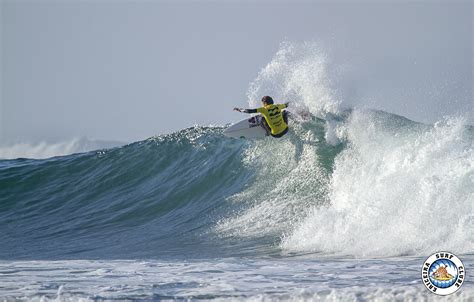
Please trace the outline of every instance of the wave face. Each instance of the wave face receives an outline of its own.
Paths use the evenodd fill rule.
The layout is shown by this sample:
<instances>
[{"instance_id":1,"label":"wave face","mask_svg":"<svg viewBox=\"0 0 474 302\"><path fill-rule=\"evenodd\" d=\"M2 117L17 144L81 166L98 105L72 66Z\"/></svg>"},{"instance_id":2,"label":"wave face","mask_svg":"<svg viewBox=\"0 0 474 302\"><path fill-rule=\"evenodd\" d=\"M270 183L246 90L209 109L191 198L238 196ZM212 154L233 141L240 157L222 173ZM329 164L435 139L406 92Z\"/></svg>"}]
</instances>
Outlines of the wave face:
<instances>
[{"instance_id":1,"label":"wave face","mask_svg":"<svg viewBox=\"0 0 474 302\"><path fill-rule=\"evenodd\" d=\"M462 119L448 119L433 125L422 125L398 116L378 111L353 110L344 112L327 121L317 118L292 122L289 134L283 138L252 141L230 139L223 136L221 127L197 127L112 149L40 160L22 159L0 161L0 259L112 258L199 257L286 254L315 252L330 255L349 255L360 257L410 255L426 255L435 250L447 250L459 253L473 253L473 218L474 176L473 127L465 126Z\"/></svg>"}]
</instances>

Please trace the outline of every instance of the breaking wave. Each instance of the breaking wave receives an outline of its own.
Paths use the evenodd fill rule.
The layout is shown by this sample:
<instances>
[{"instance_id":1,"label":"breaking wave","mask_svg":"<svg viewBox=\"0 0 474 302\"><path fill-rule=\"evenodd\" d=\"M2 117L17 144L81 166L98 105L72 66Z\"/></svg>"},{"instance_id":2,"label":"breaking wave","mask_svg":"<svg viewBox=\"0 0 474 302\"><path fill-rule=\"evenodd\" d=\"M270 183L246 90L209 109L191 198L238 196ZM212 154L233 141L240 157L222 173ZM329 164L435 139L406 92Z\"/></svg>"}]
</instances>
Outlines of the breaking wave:
<instances>
[{"instance_id":1,"label":"breaking wave","mask_svg":"<svg viewBox=\"0 0 474 302\"><path fill-rule=\"evenodd\" d=\"M250 106L256 105L261 95L272 95L278 101L291 100L292 119L289 133L281 139L237 140L224 137L222 127L194 127L115 148L72 154L93 149L75 141L59 145L18 146L0 149L0 157L18 159L0 160L0 259L52 259L86 257L95 258L136 258L190 256L199 257L312 253L361 257L383 257L405 255L428 255L434 251L447 250L457 254L474 253L474 149L474 129L461 117L445 118L432 125L421 124L387 112L344 107L328 75L328 60L313 43L298 45L284 42L280 50L251 85L248 94Z\"/></svg>"}]
</instances>

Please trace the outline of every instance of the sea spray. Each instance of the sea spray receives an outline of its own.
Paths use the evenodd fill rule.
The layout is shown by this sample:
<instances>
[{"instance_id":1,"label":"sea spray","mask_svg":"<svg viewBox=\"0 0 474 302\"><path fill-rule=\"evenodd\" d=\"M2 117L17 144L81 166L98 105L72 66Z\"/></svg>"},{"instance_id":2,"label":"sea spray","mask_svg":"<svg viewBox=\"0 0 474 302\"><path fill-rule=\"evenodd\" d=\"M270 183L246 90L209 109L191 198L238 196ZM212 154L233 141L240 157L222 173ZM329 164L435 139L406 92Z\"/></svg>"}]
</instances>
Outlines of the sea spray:
<instances>
[{"instance_id":1,"label":"sea spray","mask_svg":"<svg viewBox=\"0 0 474 302\"><path fill-rule=\"evenodd\" d=\"M251 84L247 93L249 105L254 107L261 106L260 100L263 95L270 95L274 97L275 101L280 103L291 102L290 109L294 112L303 112L308 111L315 116L325 117L327 113L340 113L341 102L336 97L337 94L329 74L329 57L316 42L293 43L287 41L282 43L280 48L271 61L259 73L257 77Z\"/></svg>"},{"instance_id":2,"label":"sea spray","mask_svg":"<svg viewBox=\"0 0 474 302\"><path fill-rule=\"evenodd\" d=\"M314 204L310 215L284 237L281 244L282 248L295 251L313 251L346 255L369 256L422 255L435 250L447 250L465 253L474 251L473 241L474 159L472 129L466 126L462 119L451 118L429 126L414 123L402 118L381 113L355 110L345 125L344 138L347 142L347 147L336 158L329 188L330 207L321 208Z\"/></svg>"}]
</instances>

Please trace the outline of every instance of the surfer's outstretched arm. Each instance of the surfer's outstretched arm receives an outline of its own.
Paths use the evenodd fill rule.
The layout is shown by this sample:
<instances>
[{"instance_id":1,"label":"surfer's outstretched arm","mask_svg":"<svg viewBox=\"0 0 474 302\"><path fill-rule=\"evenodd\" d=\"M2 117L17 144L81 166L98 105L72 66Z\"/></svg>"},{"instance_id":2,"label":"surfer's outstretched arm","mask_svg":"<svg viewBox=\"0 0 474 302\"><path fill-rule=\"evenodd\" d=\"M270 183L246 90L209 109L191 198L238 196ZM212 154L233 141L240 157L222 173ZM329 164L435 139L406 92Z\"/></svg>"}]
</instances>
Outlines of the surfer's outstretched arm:
<instances>
[{"instance_id":1,"label":"surfer's outstretched arm","mask_svg":"<svg viewBox=\"0 0 474 302\"><path fill-rule=\"evenodd\" d=\"M236 111L244 113L257 113L257 109L249 109L237 108L238 107L234 108L234 111Z\"/></svg>"}]
</instances>

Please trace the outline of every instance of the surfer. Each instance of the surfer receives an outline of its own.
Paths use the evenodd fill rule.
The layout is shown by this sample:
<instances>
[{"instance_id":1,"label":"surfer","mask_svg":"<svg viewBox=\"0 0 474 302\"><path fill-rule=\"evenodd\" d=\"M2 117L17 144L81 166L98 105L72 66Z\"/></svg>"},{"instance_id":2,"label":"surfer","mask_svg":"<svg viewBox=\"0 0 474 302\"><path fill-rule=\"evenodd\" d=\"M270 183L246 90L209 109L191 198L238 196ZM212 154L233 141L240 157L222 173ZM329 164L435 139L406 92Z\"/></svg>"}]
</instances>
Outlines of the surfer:
<instances>
[{"instance_id":1,"label":"surfer","mask_svg":"<svg viewBox=\"0 0 474 302\"><path fill-rule=\"evenodd\" d=\"M261 113L264 118L265 119L261 119L261 125L272 137L279 138L286 134L288 131L288 112L282 110L288 107L289 102L282 104L274 104L273 99L269 96L264 96L262 99L263 107L252 109L234 108L235 111L246 113Z\"/></svg>"}]
</instances>

